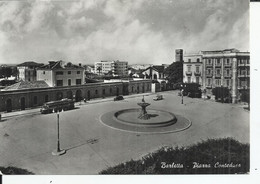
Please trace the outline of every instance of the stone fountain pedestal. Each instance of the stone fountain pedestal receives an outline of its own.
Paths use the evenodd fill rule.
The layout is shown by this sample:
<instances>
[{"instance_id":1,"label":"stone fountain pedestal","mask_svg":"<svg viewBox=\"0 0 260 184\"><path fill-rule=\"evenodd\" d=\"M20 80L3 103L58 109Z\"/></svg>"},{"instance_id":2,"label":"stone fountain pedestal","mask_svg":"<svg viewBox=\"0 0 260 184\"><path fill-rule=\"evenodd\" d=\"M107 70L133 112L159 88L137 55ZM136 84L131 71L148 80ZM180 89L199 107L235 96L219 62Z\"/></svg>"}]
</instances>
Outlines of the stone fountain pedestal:
<instances>
[{"instance_id":1,"label":"stone fountain pedestal","mask_svg":"<svg viewBox=\"0 0 260 184\"><path fill-rule=\"evenodd\" d=\"M146 110L146 107L150 105L149 103L143 102L142 103L138 103L139 106L141 106L141 110L139 115L138 118L143 120L147 120L151 118L150 117Z\"/></svg>"}]
</instances>

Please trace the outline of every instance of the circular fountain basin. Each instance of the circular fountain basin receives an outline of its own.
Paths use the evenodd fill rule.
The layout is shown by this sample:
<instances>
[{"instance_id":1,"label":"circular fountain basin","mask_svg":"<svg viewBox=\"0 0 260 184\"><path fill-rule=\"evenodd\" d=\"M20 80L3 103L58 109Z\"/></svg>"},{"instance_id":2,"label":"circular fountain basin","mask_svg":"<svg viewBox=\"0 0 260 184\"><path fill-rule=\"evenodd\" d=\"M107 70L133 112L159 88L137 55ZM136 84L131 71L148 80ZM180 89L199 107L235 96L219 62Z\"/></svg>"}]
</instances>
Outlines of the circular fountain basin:
<instances>
[{"instance_id":1,"label":"circular fountain basin","mask_svg":"<svg viewBox=\"0 0 260 184\"><path fill-rule=\"evenodd\" d=\"M191 125L191 121L183 116L160 110L151 109L147 109L147 114L150 116L149 119L139 119L138 116L140 115L141 109L124 109L120 110L108 112L100 116L100 121L105 125L113 129L134 133L156 134L159 133L172 133L182 131L190 127Z\"/></svg>"},{"instance_id":2,"label":"circular fountain basin","mask_svg":"<svg viewBox=\"0 0 260 184\"><path fill-rule=\"evenodd\" d=\"M146 127L159 127L168 126L173 124L176 123L177 119L175 115L173 113L165 112L167 111L155 110L151 109L147 110L147 113L149 117L150 118L146 120L140 119L138 117L140 113L140 110L138 109L123 109L125 110L121 110L114 113L114 117L113 117L115 121L119 121L121 123L126 124L131 126Z\"/></svg>"}]
</instances>

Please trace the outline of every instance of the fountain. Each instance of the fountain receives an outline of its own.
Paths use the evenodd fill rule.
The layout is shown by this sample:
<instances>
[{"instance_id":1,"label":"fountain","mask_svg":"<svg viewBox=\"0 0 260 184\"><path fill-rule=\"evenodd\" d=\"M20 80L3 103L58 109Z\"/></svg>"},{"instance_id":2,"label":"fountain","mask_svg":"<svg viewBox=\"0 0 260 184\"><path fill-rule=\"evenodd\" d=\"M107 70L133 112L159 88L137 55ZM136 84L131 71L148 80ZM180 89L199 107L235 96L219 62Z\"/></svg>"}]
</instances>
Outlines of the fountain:
<instances>
[{"instance_id":1,"label":"fountain","mask_svg":"<svg viewBox=\"0 0 260 184\"><path fill-rule=\"evenodd\" d=\"M147 115L146 106L147 108L150 104L145 102L144 97L144 95L141 103L137 103L140 107L141 105L141 111L139 116L137 117L140 119L146 120L150 119L150 117L148 113Z\"/></svg>"},{"instance_id":2,"label":"fountain","mask_svg":"<svg viewBox=\"0 0 260 184\"><path fill-rule=\"evenodd\" d=\"M106 125L115 129L131 132L150 133L167 133L180 131L185 129L191 126L191 121L179 115L176 115L170 112L165 111L156 109L145 109L152 104L145 102L143 95L142 102L136 104L142 108L137 108L125 109L107 112L100 117L101 122Z\"/></svg>"}]
</instances>

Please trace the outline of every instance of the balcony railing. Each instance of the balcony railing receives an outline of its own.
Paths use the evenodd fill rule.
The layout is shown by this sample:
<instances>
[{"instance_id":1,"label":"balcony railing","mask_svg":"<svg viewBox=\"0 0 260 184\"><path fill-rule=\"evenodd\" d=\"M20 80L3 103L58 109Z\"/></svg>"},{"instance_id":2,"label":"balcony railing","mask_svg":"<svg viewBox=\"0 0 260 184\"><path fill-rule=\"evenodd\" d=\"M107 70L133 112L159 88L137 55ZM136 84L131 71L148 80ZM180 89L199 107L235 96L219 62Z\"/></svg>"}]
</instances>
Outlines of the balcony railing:
<instances>
[{"instance_id":1,"label":"balcony railing","mask_svg":"<svg viewBox=\"0 0 260 184\"><path fill-rule=\"evenodd\" d=\"M192 75L192 72L190 71L186 71L186 75L189 76L187 75Z\"/></svg>"},{"instance_id":2,"label":"balcony railing","mask_svg":"<svg viewBox=\"0 0 260 184\"><path fill-rule=\"evenodd\" d=\"M250 74L246 73L247 74L238 74L238 77L242 78L243 77L250 77Z\"/></svg>"},{"instance_id":3,"label":"balcony railing","mask_svg":"<svg viewBox=\"0 0 260 184\"><path fill-rule=\"evenodd\" d=\"M213 63L206 63L206 67L213 67Z\"/></svg>"},{"instance_id":4,"label":"balcony railing","mask_svg":"<svg viewBox=\"0 0 260 184\"><path fill-rule=\"evenodd\" d=\"M225 72L224 77L231 77L231 74L226 74Z\"/></svg>"},{"instance_id":5,"label":"balcony railing","mask_svg":"<svg viewBox=\"0 0 260 184\"><path fill-rule=\"evenodd\" d=\"M199 71L195 71L194 74L196 76L201 76L201 72Z\"/></svg>"},{"instance_id":6,"label":"balcony railing","mask_svg":"<svg viewBox=\"0 0 260 184\"><path fill-rule=\"evenodd\" d=\"M246 66L247 67L251 65L248 63L238 63L238 66L241 67Z\"/></svg>"},{"instance_id":7,"label":"balcony railing","mask_svg":"<svg viewBox=\"0 0 260 184\"><path fill-rule=\"evenodd\" d=\"M221 67L223 65L220 63L215 63L215 67Z\"/></svg>"},{"instance_id":8,"label":"balcony railing","mask_svg":"<svg viewBox=\"0 0 260 184\"><path fill-rule=\"evenodd\" d=\"M217 74L216 72L215 77L221 77L221 74Z\"/></svg>"},{"instance_id":9,"label":"balcony railing","mask_svg":"<svg viewBox=\"0 0 260 184\"><path fill-rule=\"evenodd\" d=\"M228 63L224 63L224 67L231 67L231 63L226 64Z\"/></svg>"},{"instance_id":10,"label":"balcony railing","mask_svg":"<svg viewBox=\"0 0 260 184\"><path fill-rule=\"evenodd\" d=\"M206 77L212 77L213 75L213 73L206 73Z\"/></svg>"}]
</instances>

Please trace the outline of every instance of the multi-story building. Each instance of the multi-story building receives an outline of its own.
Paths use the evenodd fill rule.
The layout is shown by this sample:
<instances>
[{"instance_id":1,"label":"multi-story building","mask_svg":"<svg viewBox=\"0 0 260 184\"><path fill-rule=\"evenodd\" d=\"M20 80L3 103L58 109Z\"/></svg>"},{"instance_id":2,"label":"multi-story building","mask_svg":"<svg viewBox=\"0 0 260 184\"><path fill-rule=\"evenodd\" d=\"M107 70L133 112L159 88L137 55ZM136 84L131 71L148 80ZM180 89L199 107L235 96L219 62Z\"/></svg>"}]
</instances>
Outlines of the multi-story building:
<instances>
[{"instance_id":1,"label":"multi-story building","mask_svg":"<svg viewBox=\"0 0 260 184\"><path fill-rule=\"evenodd\" d=\"M58 62L53 61L49 61L49 64L45 65L41 67L37 68L37 80L42 80L46 82L50 87L63 86L81 85L84 84L84 68L80 65L82 64L76 65L74 65L70 62L63 66L61 61L56 61Z\"/></svg>"},{"instance_id":2,"label":"multi-story building","mask_svg":"<svg viewBox=\"0 0 260 184\"><path fill-rule=\"evenodd\" d=\"M207 93L211 93L213 88L217 87L221 87L221 86L229 88L232 98L232 103L236 103L240 98L241 94L243 90L249 90L250 86L249 79L250 66L249 68L250 59L249 52L241 52L236 49L224 49L226 50L206 51L201 51L198 55L201 55L202 61L202 81L201 85L203 90L205 89ZM183 72L185 82L197 82L192 80L188 81L188 77L190 73L188 69L188 66L185 59L185 66ZM190 58L187 56L183 57L189 59Z\"/></svg>"},{"instance_id":3,"label":"multi-story building","mask_svg":"<svg viewBox=\"0 0 260 184\"><path fill-rule=\"evenodd\" d=\"M124 76L128 74L128 62L124 61L120 61L116 60L118 61L104 61L96 62L95 65L95 73L99 75L100 75L108 74L110 71L112 75L119 76Z\"/></svg>"},{"instance_id":4,"label":"multi-story building","mask_svg":"<svg viewBox=\"0 0 260 184\"><path fill-rule=\"evenodd\" d=\"M183 74L183 82L186 83L197 83L201 85L202 85L202 65L203 67L202 60L202 55L200 54L189 54L191 55L186 55L184 56L183 69L184 73Z\"/></svg>"},{"instance_id":5,"label":"multi-story building","mask_svg":"<svg viewBox=\"0 0 260 184\"><path fill-rule=\"evenodd\" d=\"M29 81L29 82L32 81L36 81L36 68L41 66L44 64L41 64L31 61L27 62L25 62L21 64L17 65L18 73L18 80Z\"/></svg>"},{"instance_id":6,"label":"multi-story building","mask_svg":"<svg viewBox=\"0 0 260 184\"><path fill-rule=\"evenodd\" d=\"M183 62L183 49L176 49L175 52L175 62Z\"/></svg>"}]
</instances>

